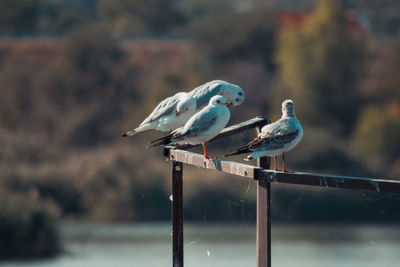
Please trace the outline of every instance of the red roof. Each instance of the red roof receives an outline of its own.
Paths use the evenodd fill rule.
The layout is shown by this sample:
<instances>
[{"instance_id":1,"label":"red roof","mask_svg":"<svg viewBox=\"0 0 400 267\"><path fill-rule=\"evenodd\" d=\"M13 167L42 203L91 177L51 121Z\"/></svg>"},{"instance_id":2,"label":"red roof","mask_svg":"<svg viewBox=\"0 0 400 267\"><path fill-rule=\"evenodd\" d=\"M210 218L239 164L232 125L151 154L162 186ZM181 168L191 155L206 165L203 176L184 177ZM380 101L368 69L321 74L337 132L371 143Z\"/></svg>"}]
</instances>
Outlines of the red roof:
<instances>
[{"instance_id":1,"label":"red roof","mask_svg":"<svg viewBox=\"0 0 400 267\"><path fill-rule=\"evenodd\" d=\"M288 25L302 26L302 25L310 15L310 13L309 12L299 11L287 11L285 12L281 12L276 15L276 21L277 21L279 25Z\"/></svg>"},{"instance_id":2,"label":"red roof","mask_svg":"<svg viewBox=\"0 0 400 267\"><path fill-rule=\"evenodd\" d=\"M361 23L359 14L353 10L348 10L343 13L344 23L346 32L352 36L358 37L367 35L368 33L366 26ZM284 11L286 12L281 12L276 15L276 20L279 26L286 25L292 25L300 28L311 15L311 12L301 11Z\"/></svg>"}]
</instances>

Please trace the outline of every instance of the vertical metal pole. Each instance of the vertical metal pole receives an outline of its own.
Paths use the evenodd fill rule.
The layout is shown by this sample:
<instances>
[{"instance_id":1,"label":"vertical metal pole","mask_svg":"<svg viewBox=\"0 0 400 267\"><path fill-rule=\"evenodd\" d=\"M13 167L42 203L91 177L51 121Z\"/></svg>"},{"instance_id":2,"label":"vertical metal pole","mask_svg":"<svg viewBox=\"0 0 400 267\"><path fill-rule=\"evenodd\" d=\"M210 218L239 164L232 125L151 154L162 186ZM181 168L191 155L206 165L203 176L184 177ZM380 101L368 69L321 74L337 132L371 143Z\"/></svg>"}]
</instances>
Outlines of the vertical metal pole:
<instances>
[{"instance_id":1,"label":"vertical metal pole","mask_svg":"<svg viewBox=\"0 0 400 267\"><path fill-rule=\"evenodd\" d=\"M183 252L183 166L181 162L177 162L172 160L172 213L172 218L173 252L173 267L184 267Z\"/></svg>"},{"instance_id":2,"label":"vertical metal pole","mask_svg":"<svg viewBox=\"0 0 400 267\"><path fill-rule=\"evenodd\" d=\"M257 267L271 267L271 184L268 178L264 177L258 180L257 189L257 234L256 240L257 244ZM264 168L270 168L270 157L260 157L257 162L257 166ZM258 133L260 130L258 127Z\"/></svg>"}]
</instances>

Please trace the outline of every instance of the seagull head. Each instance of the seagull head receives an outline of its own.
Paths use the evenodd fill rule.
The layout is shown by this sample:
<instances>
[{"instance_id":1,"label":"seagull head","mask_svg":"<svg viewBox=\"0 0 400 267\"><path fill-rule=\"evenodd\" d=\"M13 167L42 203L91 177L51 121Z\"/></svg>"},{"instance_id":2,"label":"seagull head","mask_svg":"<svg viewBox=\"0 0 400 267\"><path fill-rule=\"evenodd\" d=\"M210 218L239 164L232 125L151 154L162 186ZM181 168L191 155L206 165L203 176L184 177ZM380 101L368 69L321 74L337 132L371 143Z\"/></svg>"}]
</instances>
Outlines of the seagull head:
<instances>
[{"instance_id":1,"label":"seagull head","mask_svg":"<svg viewBox=\"0 0 400 267\"><path fill-rule=\"evenodd\" d=\"M282 103L282 117L295 117L294 104L293 100L287 99Z\"/></svg>"},{"instance_id":2,"label":"seagull head","mask_svg":"<svg viewBox=\"0 0 400 267\"><path fill-rule=\"evenodd\" d=\"M228 103L224 97L220 95L215 95L217 96L213 96L210 100L209 105L216 106L216 107L220 107L229 106L229 101Z\"/></svg>"},{"instance_id":3,"label":"seagull head","mask_svg":"<svg viewBox=\"0 0 400 267\"><path fill-rule=\"evenodd\" d=\"M219 81L222 88L220 92L221 95L224 96L229 103L234 106L239 105L243 102L245 98L245 94L241 87L238 86L224 81Z\"/></svg>"},{"instance_id":4,"label":"seagull head","mask_svg":"<svg viewBox=\"0 0 400 267\"><path fill-rule=\"evenodd\" d=\"M177 115L187 112L194 112L196 108L196 100L188 93L179 93L175 95L178 96L179 100L178 104L177 105Z\"/></svg>"}]
</instances>

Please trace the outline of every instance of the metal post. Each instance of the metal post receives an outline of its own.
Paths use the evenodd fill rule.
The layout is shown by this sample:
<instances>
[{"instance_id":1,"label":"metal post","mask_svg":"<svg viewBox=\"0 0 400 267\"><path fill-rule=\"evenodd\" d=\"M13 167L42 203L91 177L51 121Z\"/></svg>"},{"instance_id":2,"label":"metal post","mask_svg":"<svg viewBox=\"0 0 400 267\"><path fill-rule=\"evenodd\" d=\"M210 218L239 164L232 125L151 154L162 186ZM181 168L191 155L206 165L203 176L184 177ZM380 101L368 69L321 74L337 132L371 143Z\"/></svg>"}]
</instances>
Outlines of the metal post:
<instances>
[{"instance_id":1,"label":"metal post","mask_svg":"<svg viewBox=\"0 0 400 267\"><path fill-rule=\"evenodd\" d=\"M257 185L257 235L256 239L257 245L257 267L271 267L271 184L267 177L263 177L258 180ZM257 161L257 166L267 169L270 167L270 157L260 157ZM261 131L258 127L257 132Z\"/></svg>"},{"instance_id":2,"label":"metal post","mask_svg":"<svg viewBox=\"0 0 400 267\"><path fill-rule=\"evenodd\" d=\"M172 160L172 215L172 220L173 228L172 226L173 244L173 267L184 267L183 252L183 166L181 162L177 162Z\"/></svg>"}]
</instances>

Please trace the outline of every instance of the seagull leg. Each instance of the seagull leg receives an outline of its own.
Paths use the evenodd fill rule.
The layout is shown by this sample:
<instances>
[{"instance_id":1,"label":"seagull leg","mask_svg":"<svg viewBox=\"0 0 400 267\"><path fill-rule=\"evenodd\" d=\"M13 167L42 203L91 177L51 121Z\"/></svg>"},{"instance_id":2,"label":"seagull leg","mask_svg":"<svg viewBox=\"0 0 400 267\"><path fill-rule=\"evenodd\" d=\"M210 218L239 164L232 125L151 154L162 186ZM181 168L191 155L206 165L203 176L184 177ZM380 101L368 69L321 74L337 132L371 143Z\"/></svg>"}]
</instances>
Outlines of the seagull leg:
<instances>
[{"instance_id":1,"label":"seagull leg","mask_svg":"<svg viewBox=\"0 0 400 267\"><path fill-rule=\"evenodd\" d=\"M274 170L277 171L278 170L277 167L277 156L274 156Z\"/></svg>"},{"instance_id":2,"label":"seagull leg","mask_svg":"<svg viewBox=\"0 0 400 267\"><path fill-rule=\"evenodd\" d=\"M285 172L286 172L285 163L285 155L283 152L282 157L282 171Z\"/></svg>"},{"instance_id":3,"label":"seagull leg","mask_svg":"<svg viewBox=\"0 0 400 267\"><path fill-rule=\"evenodd\" d=\"M216 158L212 156L208 156L207 153L207 142L204 142L202 143L204 156L206 159L214 159Z\"/></svg>"},{"instance_id":4,"label":"seagull leg","mask_svg":"<svg viewBox=\"0 0 400 267\"><path fill-rule=\"evenodd\" d=\"M203 153L205 158L207 158L207 143L203 142L202 144L203 148Z\"/></svg>"}]
</instances>

